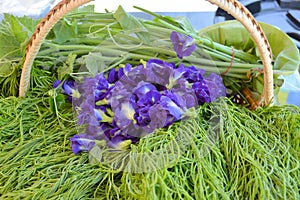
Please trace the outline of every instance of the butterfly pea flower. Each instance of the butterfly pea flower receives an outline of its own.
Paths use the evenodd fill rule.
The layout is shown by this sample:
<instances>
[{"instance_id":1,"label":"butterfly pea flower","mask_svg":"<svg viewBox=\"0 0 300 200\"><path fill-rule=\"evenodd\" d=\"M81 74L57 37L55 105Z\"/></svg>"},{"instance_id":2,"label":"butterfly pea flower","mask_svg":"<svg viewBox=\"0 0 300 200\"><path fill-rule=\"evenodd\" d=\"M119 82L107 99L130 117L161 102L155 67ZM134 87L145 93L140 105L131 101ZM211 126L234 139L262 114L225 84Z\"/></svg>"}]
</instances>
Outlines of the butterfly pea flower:
<instances>
[{"instance_id":1,"label":"butterfly pea flower","mask_svg":"<svg viewBox=\"0 0 300 200\"><path fill-rule=\"evenodd\" d=\"M66 80L63 82L63 84L61 80L56 80L55 82L54 80L53 88L56 88L62 83L62 88L63 92L64 95L65 93L68 97L68 99L71 103L72 100L72 97L76 98L80 98L81 94L79 92L75 87L75 81L73 80Z\"/></svg>"},{"instance_id":2,"label":"butterfly pea flower","mask_svg":"<svg viewBox=\"0 0 300 200\"><path fill-rule=\"evenodd\" d=\"M129 70L128 72L124 66L124 68L123 70L124 74L119 80L118 82L120 82L128 87L135 87L138 82L146 80L147 74L146 76L146 71L143 65L141 64L133 68L128 67L128 71Z\"/></svg>"},{"instance_id":3,"label":"butterfly pea flower","mask_svg":"<svg viewBox=\"0 0 300 200\"><path fill-rule=\"evenodd\" d=\"M132 93L139 99L145 96L148 92L152 91L156 91L156 86L151 83L142 81L141 82L140 81L134 89L133 89Z\"/></svg>"},{"instance_id":4,"label":"butterfly pea flower","mask_svg":"<svg viewBox=\"0 0 300 200\"><path fill-rule=\"evenodd\" d=\"M78 117L77 115L78 121L78 125L89 124L95 126L96 126L100 123L99 122L95 116L94 109L92 105L86 102L84 102L79 106L81 107L77 108L78 112Z\"/></svg>"},{"instance_id":5,"label":"butterfly pea flower","mask_svg":"<svg viewBox=\"0 0 300 200\"><path fill-rule=\"evenodd\" d=\"M90 135L86 134L79 134L81 135L76 135L71 138L70 139L72 147L72 149L73 153L77 155L78 154L81 152L84 152L89 151L94 147L96 143L94 138Z\"/></svg>"},{"instance_id":6,"label":"butterfly pea flower","mask_svg":"<svg viewBox=\"0 0 300 200\"><path fill-rule=\"evenodd\" d=\"M195 82L192 86L192 87L194 90L198 100L198 104L201 105L203 105L205 103L211 102L210 92L209 91L208 86L204 80L203 81L197 82Z\"/></svg>"},{"instance_id":7,"label":"butterfly pea flower","mask_svg":"<svg viewBox=\"0 0 300 200\"><path fill-rule=\"evenodd\" d=\"M145 68L146 74L146 81L152 83L154 83L165 86L169 83L169 78L173 72L175 65L172 63L171 63L156 59L150 59L146 64L146 70Z\"/></svg>"},{"instance_id":8,"label":"butterfly pea flower","mask_svg":"<svg viewBox=\"0 0 300 200\"><path fill-rule=\"evenodd\" d=\"M211 100L211 101L215 101L218 97L222 96L226 96L226 88L223 83L222 77L219 75L215 73L211 73L205 80L206 82L209 86L208 88Z\"/></svg>"},{"instance_id":9,"label":"butterfly pea flower","mask_svg":"<svg viewBox=\"0 0 300 200\"><path fill-rule=\"evenodd\" d=\"M89 95L93 94L95 102L103 99L108 95L110 88L110 86L107 80L104 76L103 73L99 73L94 77L85 77L83 83L80 84L79 82L78 86L79 90L84 98Z\"/></svg>"},{"instance_id":10,"label":"butterfly pea flower","mask_svg":"<svg viewBox=\"0 0 300 200\"><path fill-rule=\"evenodd\" d=\"M116 68L113 68L109 71L107 80L109 84L110 83L111 84L116 82L117 80L118 82L118 72L114 69Z\"/></svg>"},{"instance_id":11,"label":"butterfly pea flower","mask_svg":"<svg viewBox=\"0 0 300 200\"><path fill-rule=\"evenodd\" d=\"M124 129L131 125L129 124L135 123L135 121L134 117L135 111L132 105L128 102L123 102L121 105L116 108L115 107L114 114L114 118L116 122L116 124L120 129Z\"/></svg>"},{"instance_id":12,"label":"butterfly pea flower","mask_svg":"<svg viewBox=\"0 0 300 200\"><path fill-rule=\"evenodd\" d=\"M61 83L61 80L55 80L53 84L53 88L57 88Z\"/></svg>"},{"instance_id":13,"label":"butterfly pea flower","mask_svg":"<svg viewBox=\"0 0 300 200\"><path fill-rule=\"evenodd\" d=\"M198 104L197 95L196 97L195 91L191 88L173 88L172 90L164 92L163 95L168 97L169 98L177 105L184 110L188 109L192 107L196 107Z\"/></svg>"},{"instance_id":14,"label":"butterfly pea flower","mask_svg":"<svg viewBox=\"0 0 300 200\"><path fill-rule=\"evenodd\" d=\"M171 72L169 79L169 83L166 86L167 89L169 89L173 88L184 75L186 73L187 69L183 64L180 64L177 69L172 70L172 74ZM184 81L186 81L185 79Z\"/></svg>"},{"instance_id":15,"label":"butterfly pea flower","mask_svg":"<svg viewBox=\"0 0 300 200\"><path fill-rule=\"evenodd\" d=\"M150 107L148 106L146 107L144 107L137 109L136 114L135 112L134 117L136 121L137 125L143 127L148 125L151 121L149 114L149 109Z\"/></svg>"},{"instance_id":16,"label":"butterfly pea flower","mask_svg":"<svg viewBox=\"0 0 300 200\"><path fill-rule=\"evenodd\" d=\"M182 115L184 114L184 110L180 107L173 101L168 97L166 96L162 96L160 100L160 105L166 110L173 116L175 120L177 120L181 119Z\"/></svg>"},{"instance_id":17,"label":"butterfly pea flower","mask_svg":"<svg viewBox=\"0 0 300 200\"><path fill-rule=\"evenodd\" d=\"M150 121L148 125L142 128L148 133L150 133L156 130L156 129L165 127L173 123L174 119L172 115L171 116L167 109L162 106L161 104L157 103L150 107L149 112Z\"/></svg>"},{"instance_id":18,"label":"butterfly pea flower","mask_svg":"<svg viewBox=\"0 0 300 200\"><path fill-rule=\"evenodd\" d=\"M190 56L196 49L196 45L194 40L191 36L182 34L177 32L173 31L170 36L170 38L173 44L174 49L178 57L179 58L181 59L186 56Z\"/></svg>"},{"instance_id":19,"label":"butterfly pea flower","mask_svg":"<svg viewBox=\"0 0 300 200\"><path fill-rule=\"evenodd\" d=\"M149 91L148 92L136 101L136 105L140 107L151 106L158 102L160 100L161 96L162 96L160 92L155 89Z\"/></svg>"},{"instance_id":20,"label":"butterfly pea flower","mask_svg":"<svg viewBox=\"0 0 300 200\"><path fill-rule=\"evenodd\" d=\"M132 69L132 65L127 63L128 64L124 64L126 65L120 67L118 71L118 80L121 79L124 74L127 76L128 74Z\"/></svg>"},{"instance_id":21,"label":"butterfly pea flower","mask_svg":"<svg viewBox=\"0 0 300 200\"><path fill-rule=\"evenodd\" d=\"M197 67L191 66L190 67L186 67L186 70L184 74L183 75L189 83L193 83L201 81L204 79L205 70L196 68Z\"/></svg>"},{"instance_id":22,"label":"butterfly pea flower","mask_svg":"<svg viewBox=\"0 0 300 200\"><path fill-rule=\"evenodd\" d=\"M109 116L105 113L106 109L105 110L104 112L102 109L98 109L94 108L94 114L96 118L100 123L100 121L102 122L106 122L111 123L113 119L113 118Z\"/></svg>"}]
</instances>

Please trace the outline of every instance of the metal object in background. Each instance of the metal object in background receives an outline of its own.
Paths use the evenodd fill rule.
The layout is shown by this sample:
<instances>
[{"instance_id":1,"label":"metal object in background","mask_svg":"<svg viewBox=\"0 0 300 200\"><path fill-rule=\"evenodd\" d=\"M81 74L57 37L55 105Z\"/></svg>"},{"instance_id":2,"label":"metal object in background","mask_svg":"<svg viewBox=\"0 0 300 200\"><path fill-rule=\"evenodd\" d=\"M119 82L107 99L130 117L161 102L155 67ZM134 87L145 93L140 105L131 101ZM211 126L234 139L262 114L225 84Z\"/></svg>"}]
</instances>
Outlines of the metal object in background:
<instances>
[{"instance_id":1,"label":"metal object in background","mask_svg":"<svg viewBox=\"0 0 300 200\"><path fill-rule=\"evenodd\" d=\"M282 9L283 8L298 9L300 9L300 0L276 0Z\"/></svg>"}]
</instances>

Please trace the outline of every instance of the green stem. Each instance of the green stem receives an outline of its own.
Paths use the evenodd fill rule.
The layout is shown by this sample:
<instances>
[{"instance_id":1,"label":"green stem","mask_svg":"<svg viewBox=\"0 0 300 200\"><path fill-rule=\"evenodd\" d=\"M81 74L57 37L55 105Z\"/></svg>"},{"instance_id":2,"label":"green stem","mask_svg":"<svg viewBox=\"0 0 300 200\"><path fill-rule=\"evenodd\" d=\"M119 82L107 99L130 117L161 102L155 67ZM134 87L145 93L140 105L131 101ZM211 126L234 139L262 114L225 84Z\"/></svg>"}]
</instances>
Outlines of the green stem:
<instances>
[{"instance_id":1,"label":"green stem","mask_svg":"<svg viewBox=\"0 0 300 200\"><path fill-rule=\"evenodd\" d=\"M232 68L245 69L250 70L248 69L253 69L258 68L263 69L263 65L259 64L254 64L238 63L232 62L234 63L229 62L217 61L208 59L200 58L192 56L190 56L183 59L183 60L191 63L192 64L196 63L197 64L211 65L215 65L219 67L224 67L226 68L230 66L231 64Z\"/></svg>"}]
</instances>

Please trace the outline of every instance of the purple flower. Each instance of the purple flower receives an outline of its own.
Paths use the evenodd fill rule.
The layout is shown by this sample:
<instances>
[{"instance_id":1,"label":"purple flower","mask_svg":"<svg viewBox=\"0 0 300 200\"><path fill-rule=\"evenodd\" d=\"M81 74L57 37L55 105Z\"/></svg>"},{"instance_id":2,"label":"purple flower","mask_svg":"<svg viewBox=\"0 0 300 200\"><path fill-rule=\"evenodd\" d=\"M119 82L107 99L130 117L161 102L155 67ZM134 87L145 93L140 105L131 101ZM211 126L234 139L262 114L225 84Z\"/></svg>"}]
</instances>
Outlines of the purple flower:
<instances>
[{"instance_id":1,"label":"purple flower","mask_svg":"<svg viewBox=\"0 0 300 200\"><path fill-rule=\"evenodd\" d=\"M85 101L81 103L79 108L77 108L78 112L78 124L80 125L84 124L88 124L94 126L100 125L99 124L99 120L97 120L97 116L95 114L95 106L93 102L94 101L85 100L87 101ZM86 99L91 99L94 97L90 97L93 95L88 95L90 96Z\"/></svg>"},{"instance_id":2,"label":"purple flower","mask_svg":"<svg viewBox=\"0 0 300 200\"><path fill-rule=\"evenodd\" d=\"M69 101L72 102L72 98L80 98L80 94L75 87L75 81L73 80L65 80L62 85L62 89L63 91L62 93L67 95ZM62 82L61 80L55 80L53 84L53 88L57 88Z\"/></svg>"},{"instance_id":3,"label":"purple flower","mask_svg":"<svg viewBox=\"0 0 300 200\"><path fill-rule=\"evenodd\" d=\"M155 59L150 59L146 64L146 81L152 83L158 84L164 86L165 86L169 83L169 79L172 74L174 70L175 66L173 63L169 63L161 60Z\"/></svg>"},{"instance_id":4,"label":"purple flower","mask_svg":"<svg viewBox=\"0 0 300 200\"><path fill-rule=\"evenodd\" d=\"M196 49L196 45L193 38L191 36L187 36L174 31L173 31L170 36L171 41L172 41L174 49L177 54L178 58L182 59L185 56L190 56Z\"/></svg>"},{"instance_id":5,"label":"purple flower","mask_svg":"<svg viewBox=\"0 0 300 200\"><path fill-rule=\"evenodd\" d=\"M152 90L148 92L136 101L136 105L140 107L148 106L152 106L153 105L159 101L161 97L161 93L159 91L155 90Z\"/></svg>"},{"instance_id":6,"label":"purple flower","mask_svg":"<svg viewBox=\"0 0 300 200\"><path fill-rule=\"evenodd\" d=\"M198 100L198 104L201 105L205 103L211 102L211 99L210 94L208 88L208 86L205 81L201 81L199 82L195 82L192 86L192 87L194 90Z\"/></svg>"},{"instance_id":7,"label":"purple flower","mask_svg":"<svg viewBox=\"0 0 300 200\"><path fill-rule=\"evenodd\" d=\"M124 67L119 68L118 73L118 79L122 79L121 78L124 74L127 75L128 75L128 74L132 69L132 65L131 65L127 63L127 64L124 65Z\"/></svg>"},{"instance_id":8,"label":"purple flower","mask_svg":"<svg viewBox=\"0 0 300 200\"><path fill-rule=\"evenodd\" d=\"M134 117L138 126L143 127L147 126L151 121L149 114L149 110L150 106L145 106L147 107L144 107L137 109L136 114L135 112Z\"/></svg>"},{"instance_id":9,"label":"purple flower","mask_svg":"<svg viewBox=\"0 0 300 200\"><path fill-rule=\"evenodd\" d=\"M111 84L116 82L118 79L118 73L115 69L114 67L113 69L112 69L109 71L107 80L109 84L110 83Z\"/></svg>"},{"instance_id":10,"label":"purple flower","mask_svg":"<svg viewBox=\"0 0 300 200\"><path fill-rule=\"evenodd\" d=\"M71 138L70 139L72 147L72 149L73 153L77 155L79 153L85 151L90 151L95 145L95 140L92 136L85 134L79 134L81 135L76 135Z\"/></svg>"},{"instance_id":11,"label":"purple flower","mask_svg":"<svg viewBox=\"0 0 300 200\"><path fill-rule=\"evenodd\" d=\"M164 91L163 95L168 97L169 98L177 105L181 108L185 110L190 108L192 107L196 107L198 104L197 95L196 97L195 91L191 88L174 88L168 91Z\"/></svg>"},{"instance_id":12,"label":"purple flower","mask_svg":"<svg viewBox=\"0 0 300 200\"><path fill-rule=\"evenodd\" d=\"M64 93L68 95L68 96L72 96L74 92L74 87L75 89L74 85L74 81L72 80L68 80L64 81L64 82L62 86L63 91L64 89Z\"/></svg>"},{"instance_id":13,"label":"purple flower","mask_svg":"<svg viewBox=\"0 0 300 200\"><path fill-rule=\"evenodd\" d=\"M124 102L121 104L116 108L112 108L114 112L114 118L116 122L116 124L120 129L124 129L129 126L135 121L134 116L135 112L136 112L131 103L127 101L128 102Z\"/></svg>"},{"instance_id":14,"label":"purple flower","mask_svg":"<svg viewBox=\"0 0 300 200\"><path fill-rule=\"evenodd\" d=\"M213 101L217 99L218 97L222 96L226 96L226 88L223 83L222 77L219 75L215 73L211 73L205 80L207 84L208 86L209 84L208 90L210 95L211 101Z\"/></svg>"},{"instance_id":15,"label":"purple flower","mask_svg":"<svg viewBox=\"0 0 300 200\"><path fill-rule=\"evenodd\" d=\"M175 120L177 120L181 119L181 118L184 113L184 112L183 108L180 107L173 101L168 97L166 96L162 96L159 103L164 109L168 111L168 113L172 115L173 116Z\"/></svg>"},{"instance_id":16,"label":"purple flower","mask_svg":"<svg viewBox=\"0 0 300 200\"><path fill-rule=\"evenodd\" d=\"M193 66L189 66L191 67L187 67L185 72L183 76L187 79L188 82L192 83L202 81L205 73L205 70L201 69L198 69Z\"/></svg>"},{"instance_id":17,"label":"purple flower","mask_svg":"<svg viewBox=\"0 0 300 200\"><path fill-rule=\"evenodd\" d=\"M131 69L131 68L129 65L126 70L126 65L123 69L123 71L124 75L122 75L119 81L120 82L124 85L126 85L129 87L135 87L137 83L138 83L141 81L145 81L147 76L146 74L146 70L142 64ZM130 71L127 71L128 70Z\"/></svg>"},{"instance_id":18,"label":"purple flower","mask_svg":"<svg viewBox=\"0 0 300 200\"><path fill-rule=\"evenodd\" d=\"M164 108L161 104L154 104L149 110L150 123L149 124L145 129L148 133L150 133L156 130L156 129L165 127L169 125L172 123L174 118L170 114L167 110L168 109Z\"/></svg>"},{"instance_id":19,"label":"purple flower","mask_svg":"<svg viewBox=\"0 0 300 200\"><path fill-rule=\"evenodd\" d=\"M104 76L103 73L99 73L94 77L84 77L84 79L83 83L77 83L77 85L76 85L82 97L81 101L84 101L85 98L90 95L93 95L94 99L95 103L96 102L105 98L108 94L111 89L107 80Z\"/></svg>"},{"instance_id":20,"label":"purple flower","mask_svg":"<svg viewBox=\"0 0 300 200\"><path fill-rule=\"evenodd\" d=\"M157 91L155 85L152 84L147 82L142 81L141 80L133 90L132 93L139 99L141 98L149 92L152 91Z\"/></svg>"}]
</instances>

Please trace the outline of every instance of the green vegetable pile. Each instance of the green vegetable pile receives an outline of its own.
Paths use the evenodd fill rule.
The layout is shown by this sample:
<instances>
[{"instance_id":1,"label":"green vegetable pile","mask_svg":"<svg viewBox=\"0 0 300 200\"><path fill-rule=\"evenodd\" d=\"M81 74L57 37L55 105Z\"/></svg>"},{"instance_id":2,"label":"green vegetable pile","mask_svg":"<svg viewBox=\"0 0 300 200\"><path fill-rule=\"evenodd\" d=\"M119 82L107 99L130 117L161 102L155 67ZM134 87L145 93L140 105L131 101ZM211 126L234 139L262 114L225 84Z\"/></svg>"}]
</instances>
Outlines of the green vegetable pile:
<instances>
[{"instance_id":1,"label":"green vegetable pile","mask_svg":"<svg viewBox=\"0 0 300 200\"><path fill-rule=\"evenodd\" d=\"M71 105L51 88L54 80L85 73L94 74L100 71L104 71L128 62L134 64L155 57L179 63L167 40L172 30L191 35L197 39L199 47L199 57L192 56L182 61L203 68L208 71L221 73L225 72L232 62L232 68L223 76L228 88L236 92L244 85L261 94L261 74L257 73L263 66L259 63L254 44L250 40L243 46L232 41L221 41L211 36L211 30L196 32L186 19L180 18L176 20L168 17L157 16L153 21L142 20L129 15L120 8L114 13L95 13L92 7L88 6L72 12L55 25L45 41L34 63L30 84L30 90L25 98L17 98L20 74L26 45L38 21L26 17L22 18L6 15L0 26L0 166L0 199L181 199L300 199L300 108L290 105L266 107L251 111L245 107L234 104L227 98L198 107L196 118L173 124L170 128L158 130L156 133L141 139L126 156L131 162L127 162L126 171L114 164L114 159L105 162L96 162L87 154L74 155L71 150L69 138L78 133ZM141 161L135 156L135 152L150 154L164 148L167 144L179 148L171 162L164 163L161 168L144 173L132 173ZM275 57L275 80L281 74L293 73L298 67L299 57L293 51L294 45L285 40L286 46L280 44L274 51ZM145 164L150 168L158 161L149 159ZM234 62L232 60L232 50L231 46L235 46ZM218 133L215 138L211 138L211 131ZM123 154L111 154L118 158L122 159ZM242 40L248 37L243 33ZM273 39L271 45L277 42Z\"/></svg>"}]
</instances>

